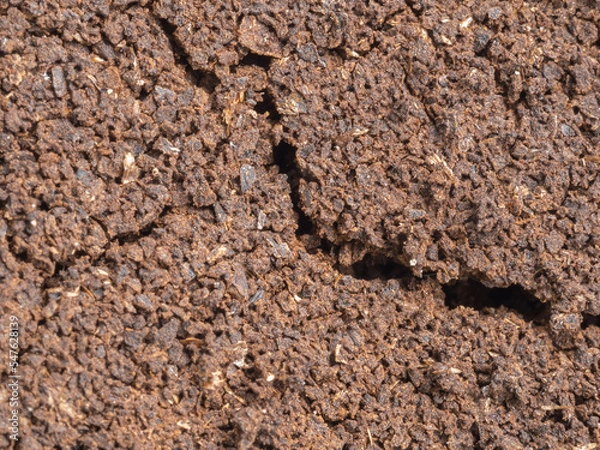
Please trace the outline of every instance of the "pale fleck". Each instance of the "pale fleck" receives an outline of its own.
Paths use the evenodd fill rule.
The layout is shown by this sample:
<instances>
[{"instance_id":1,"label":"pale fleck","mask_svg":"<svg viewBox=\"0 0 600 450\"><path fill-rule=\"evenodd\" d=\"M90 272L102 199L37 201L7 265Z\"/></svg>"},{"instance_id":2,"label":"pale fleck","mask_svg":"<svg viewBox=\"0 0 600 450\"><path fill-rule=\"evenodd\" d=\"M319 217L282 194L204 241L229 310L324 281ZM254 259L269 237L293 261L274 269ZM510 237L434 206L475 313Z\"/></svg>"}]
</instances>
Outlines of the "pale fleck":
<instances>
[{"instance_id":1,"label":"pale fleck","mask_svg":"<svg viewBox=\"0 0 600 450\"><path fill-rule=\"evenodd\" d=\"M215 371L211 373L212 377L210 383L204 387L208 389L214 390L215 389L219 386L223 384L225 380L223 379L221 371Z\"/></svg>"},{"instance_id":2,"label":"pale fleck","mask_svg":"<svg viewBox=\"0 0 600 450\"><path fill-rule=\"evenodd\" d=\"M472 17L468 17L468 18L464 20L459 24L460 28L464 29L468 28L473 21L473 19Z\"/></svg>"},{"instance_id":3,"label":"pale fleck","mask_svg":"<svg viewBox=\"0 0 600 450\"><path fill-rule=\"evenodd\" d=\"M340 353L342 346L341 344L337 344L334 351L334 361L340 364L348 364L348 362L342 357L341 357Z\"/></svg>"},{"instance_id":4,"label":"pale fleck","mask_svg":"<svg viewBox=\"0 0 600 450\"><path fill-rule=\"evenodd\" d=\"M257 224L256 226L258 230L262 230L266 224L268 219L267 218L266 214L261 210L259 210L257 218Z\"/></svg>"},{"instance_id":5,"label":"pale fleck","mask_svg":"<svg viewBox=\"0 0 600 450\"><path fill-rule=\"evenodd\" d=\"M68 292L64 295L66 295L66 297L73 298L78 296L80 291L80 288L78 287L72 292Z\"/></svg>"},{"instance_id":6,"label":"pale fleck","mask_svg":"<svg viewBox=\"0 0 600 450\"><path fill-rule=\"evenodd\" d=\"M352 132L352 136L356 137L364 135L368 133L369 133L369 129L362 127L355 127Z\"/></svg>"},{"instance_id":7,"label":"pale fleck","mask_svg":"<svg viewBox=\"0 0 600 450\"><path fill-rule=\"evenodd\" d=\"M189 422L180 420L177 423L178 426L189 431L191 428L191 426Z\"/></svg>"},{"instance_id":8,"label":"pale fleck","mask_svg":"<svg viewBox=\"0 0 600 450\"><path fill-rule=\"evenodd\" d=\"M254 294L253 294L249 301L250 304L254 304L255 303L263 298L264 298L264 290L260 289Z\"/></svg>"},{"instance_id":9,"label":"pale fleck","mask_svg":"<svg viewBox=\"0 0 600 450\"><path fill-rule=\"evenodd\" d=\"M443 35L442 36L441 34L440 39L445 45L451 46L452 45L452 41L447 37Z\"/></svg>"},{"instance_id":10,"label":"pale fleck","mask_svg":"<svg viewBox=\"0 0 600 450\"><path fill-rule=\"evenodd\" d=\"M124 156L123 163L123 173L121 181L123 185L132 182L137 178L138 172L134 155L128 151Z\"/></svg>"}]
</instances>

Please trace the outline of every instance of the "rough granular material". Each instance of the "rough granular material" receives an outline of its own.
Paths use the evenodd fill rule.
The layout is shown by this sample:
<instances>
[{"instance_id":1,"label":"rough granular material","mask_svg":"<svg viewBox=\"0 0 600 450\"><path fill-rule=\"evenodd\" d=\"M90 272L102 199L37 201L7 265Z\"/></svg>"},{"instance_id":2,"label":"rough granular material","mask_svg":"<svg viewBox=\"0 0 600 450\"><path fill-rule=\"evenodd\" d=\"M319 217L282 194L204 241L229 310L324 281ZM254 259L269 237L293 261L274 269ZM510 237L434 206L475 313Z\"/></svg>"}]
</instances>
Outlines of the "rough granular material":
<instances>
[{"instance_id":1,"label":"rough granular material","mask_svg":"<svg viewBox=\"0 0 600 450\"><path fill-rule=\"evenodd\" d=\"M2 320L19 319L20 447L34 450L47 448L324 449L594 449L600 441L600 45L600 5L595 1L303 1L158 0L81 2L0 1L0 279ZM0 415L10 417L8 388L0 389ZM7 384L9 364L1 364L2 385ZM3 431L0 448L12 443Z\"/></svg>"}]
</instances>

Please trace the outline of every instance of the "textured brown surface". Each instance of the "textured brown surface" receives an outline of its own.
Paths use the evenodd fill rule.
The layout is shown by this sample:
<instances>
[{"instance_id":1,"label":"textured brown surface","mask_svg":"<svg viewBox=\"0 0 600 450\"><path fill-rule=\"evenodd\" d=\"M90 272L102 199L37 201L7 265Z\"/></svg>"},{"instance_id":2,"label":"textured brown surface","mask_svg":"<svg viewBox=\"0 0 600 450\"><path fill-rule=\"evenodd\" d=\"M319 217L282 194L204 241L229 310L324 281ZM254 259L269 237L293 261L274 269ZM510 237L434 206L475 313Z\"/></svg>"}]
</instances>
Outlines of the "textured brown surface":
<instances>
[{"instance_id":1,"label":"textured brown surface","mask_svg":"<svg viewBox=\"0 0 600 450\"><path fill-rule=\"evenodd\" d=\"M68 1L42 2L0 1L0 281L3 330L11 313L21 319L21 448L380 449L593 449L600 440L600 242L600 121L599 4L595 2L334 2ZM7 418L8 389L1 389L0 413ZM2 433L0 447L10 445Z\"/></svg>"},{"instance_id":2,"label":"textured brown surface","mask_svg":"<svg viewBox=\"0 0 600 450\"><path fill-rule=\"evenodd\" d=\"M569 11L518 5L501 7L431 9L417 16L406 8L390 17L363 56L346 57L338 52L321 55L319 61L308 61L301 52L274 63L271 72L286 138L298 147L298 161L304 178L299 189L303 207L329 241L342 246L343 263L349 265L363 258L366 253L382 253L410 267L416 276L432 271L443 284L458 278L472 277L498 288L518 284L545 301L551 301L557 314L600 313L600 279L598 242L600 179L596 179L600 154L600 66L596 27L592 37L581 36L579 40L564 31L578 27ZM598 20L600 10L588 10L588 17ZM301 108L285 111L292 98ZM533 36L530 29L541 30Z\"/></svg>"}]
</instances>

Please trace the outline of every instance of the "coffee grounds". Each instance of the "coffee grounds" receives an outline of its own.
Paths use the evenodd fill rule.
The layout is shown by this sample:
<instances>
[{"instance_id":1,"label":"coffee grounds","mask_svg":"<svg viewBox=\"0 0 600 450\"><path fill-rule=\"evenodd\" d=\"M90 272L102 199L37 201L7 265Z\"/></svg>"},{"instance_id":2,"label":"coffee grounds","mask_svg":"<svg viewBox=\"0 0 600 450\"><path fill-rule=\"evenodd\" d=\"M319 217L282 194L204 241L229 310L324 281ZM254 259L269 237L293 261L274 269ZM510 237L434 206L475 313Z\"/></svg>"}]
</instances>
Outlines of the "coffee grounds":
<instances>
[{"instance_id":1,"label":"coffee grounds","mask_svg":"<svg viewBox=\"0 0 600 450\"><path fill-rule=\"evenodd\" d=\"M191 1L37 2L15 0L0 4L0 277L2 318L19 317L20 439L17 448L383 449L594 448L600 440L600 292L598 260L600 131L599 7L594 1L554 2L275 2ZM7 388L0 414L10 417ZM7 385L8 359L0 373ZM12 443L3 432L0 446Z\"/></svg>"}]
</instances>

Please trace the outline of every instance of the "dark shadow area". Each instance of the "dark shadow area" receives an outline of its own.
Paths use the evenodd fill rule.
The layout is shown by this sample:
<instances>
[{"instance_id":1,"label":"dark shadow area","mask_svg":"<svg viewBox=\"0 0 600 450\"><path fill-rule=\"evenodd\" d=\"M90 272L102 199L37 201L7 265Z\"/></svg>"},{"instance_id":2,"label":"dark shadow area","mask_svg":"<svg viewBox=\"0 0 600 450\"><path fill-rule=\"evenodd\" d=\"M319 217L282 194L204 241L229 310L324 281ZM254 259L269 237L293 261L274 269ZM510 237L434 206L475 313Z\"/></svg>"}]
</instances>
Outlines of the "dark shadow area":
<instances>
[{"instance_id":1,"label":"dark shadow area","mask_svg":"<svg viewBox=\"0 0 600 450\"><path fill-rule=\"evenodd\" d=\"M473 449L476 450L482 450L483 448L481 445L481 438L478 425L476 421L471 427L470 430L474 438L474 445Z\"/></svg>"},{"instance_id":2,"label":"dark shadow area","mask_svg":"<svg viewBox=\"0 0 600 450\"><path fill-rule=\"evenodd\" d=\"M281 118L281 116L276 108L274 99L270 93L263 91L262 94L262 100L257 103L254 108L255 111L260 114L268 113L268 118L278 122Z\"/></svg>"},{"instance_id":3,"label":"dark shadow area","mask_svg":"<svg viewBox=\"0 0 600 450\"><path fill-rule=\"evenodd\" d=\"M239 64L249 66L247 65L252 65L267 69L269 68L271 63L273 59L272 57L263 55L259 55L255 53L250 52L241 60Z\"/></svg>"},{"instance_id":4,"label":"dark shadow area","mask_svg":"<svg viewBox=\"0 0 600 450\"><path fill-rule=\"evenodd\" d=\"M196 70L192 70L191 68L187 71L191 76L192 80L196 86L206 89L211 94L221 82L215 73L208 71Z\"/></svg>"},{"instance_id":5,"label":"dark shadow area","mask_svg":"<svg viewBox=\"0 0 600 450\"><path fill-rule=\"evenodd\" d=\"M343 274L352 276L358 279L367 280L382 279L380 280L398 279L413 276L409 268L390 258L380 255L375 255L367 254L363 259L348 267L339 267L338 270Z\"/></svg>"},{"instance_id":6,"label":"dark shadow area","mask_svg":"<svg viewBox=\"0 0 600 450\"><path fill-rule=\"evenodd\" d=\"M296 148L288 143L282 140L278 145L273 148L273 156L275 164L279 167L279 173L287 175L291 190L291 197L294 211L298 217L298 228L295 234L298 236L315 234L315 228L308 217L300 207L300 197L298 192L301 175L296 163Z\"/></svg>"},{"instance_id":7,"label":"dark shadow area","mask_svg":"<svg viewBox=\"0 0 600 450\"><path fill-rule=\"evenodd\" d=\"M295 234L303 244L307 252L314 254L319 252L336 257L340 250L338 246L319 236L315 225L301 208L300 187L300 181L303 176L297 162L297 149L283 139L278 145L273 147L273 157L275 165L279 167L279 173L286 175L290 186L293 209L297 217L298 227ZM412 277L412 271L395 260L384 256L367 254L363 259L350 266L343 266L334 263L334 268L344 275L350 275L357 279L370 280L379 279L386 280L396 278Z\"/></svg>"},{"instance_id":8,"label":"dark shadow area","mask_svg":"<svg viewBox=\"0 0 600 450\"><path fill-rule=\"evenodd\" d=\"M273 155L275 164L279 167L279 173L288 175L288 178L295 177L299 179L300 175L296 162L296 155L297 151L295 147L283 140L278 145L273 148ZM291 185L292 189L297 188L297 186ZM290 185L293 180L290 179Z\"/></svg>"},{"instance_id":9,"label":"dark shadow area","mask_svg":"<svg viewBox=\"0 0 600 450\"><path fill-rule=\"evenodd\" d=\"M581 326L582 329L586 329L590 326L595 326L600 328L600 316L588 314L583 313L583 320Z\"/></svg>"},{"instance_id":10,"label":"dark shadow area","mask_svg":"<svg viewBox=\"0 0 600 450\"><path fill-rule=\"evenodd\" d=\"M461 280L451 285L446 285L442 287L445 294L445 303L449 308L453 309L459 306L469 307L485 313L488 308L496 309L503 307L514 312L525 320L541 323L547 321L550 311L549 304L542 303L534 296L523 289L522 287L515 285L505 288L488 288L478 281L470 279L466 280Z\"/></svg>"}]
</instances>

